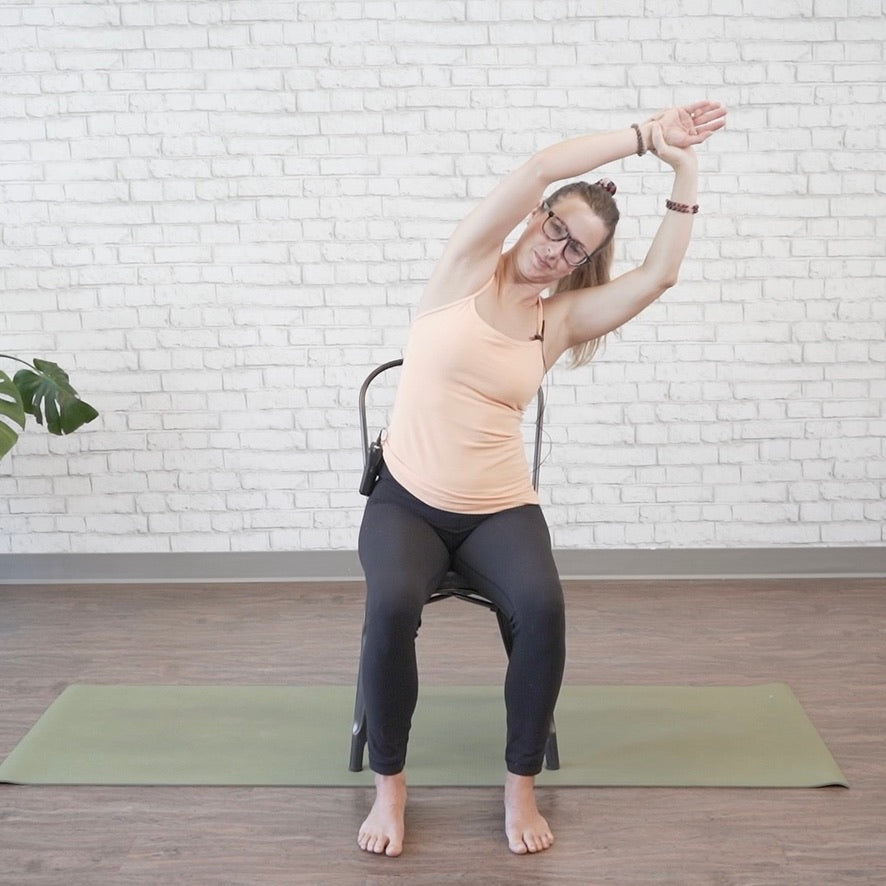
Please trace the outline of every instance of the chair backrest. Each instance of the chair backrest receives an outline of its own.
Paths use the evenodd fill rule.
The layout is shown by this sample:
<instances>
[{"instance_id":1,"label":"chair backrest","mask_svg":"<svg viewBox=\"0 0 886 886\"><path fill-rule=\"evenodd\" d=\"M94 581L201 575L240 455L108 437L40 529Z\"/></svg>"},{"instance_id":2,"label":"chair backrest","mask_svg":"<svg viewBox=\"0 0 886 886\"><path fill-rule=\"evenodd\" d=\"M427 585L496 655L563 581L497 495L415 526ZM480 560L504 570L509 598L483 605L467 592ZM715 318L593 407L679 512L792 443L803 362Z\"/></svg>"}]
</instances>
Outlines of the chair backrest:
<instances>
[{"instance_id":1,"label":"chair backrest","mask_svg":"<svg viewBox=\"0 0 886 886\"><path fill-rule=\"evenodd\" d=\"M379 365L368 374L362 385L359 393L358 404L363 446L364 468L369 454L370 438L368 427L366 399L371 385L382 374L390 370L401 366L403 362L402 357ZM539 386L536 396L536 408L532 468L532 485L538 491L541 461L545 399L543 387Z\"/></svg>"}]
</instances>

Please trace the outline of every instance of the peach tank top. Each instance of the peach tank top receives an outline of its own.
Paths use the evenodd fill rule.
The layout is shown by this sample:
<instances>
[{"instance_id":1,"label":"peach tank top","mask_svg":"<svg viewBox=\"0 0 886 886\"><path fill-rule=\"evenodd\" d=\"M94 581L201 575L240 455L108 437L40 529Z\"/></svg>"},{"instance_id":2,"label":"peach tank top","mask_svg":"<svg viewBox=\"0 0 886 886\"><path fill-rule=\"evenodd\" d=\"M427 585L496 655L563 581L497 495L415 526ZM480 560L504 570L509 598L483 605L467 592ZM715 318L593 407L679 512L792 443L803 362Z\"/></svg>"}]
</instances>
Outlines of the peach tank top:
<instances>
[{"instance_id":1,"label":"peach tank top","mask_svg":"<svg viewBox=\"0 0 886 886\"><path fill-rule=\"evenodd\" d=\"M384 460L395 480L427 505L451 512L476 514L491 513L539 501L531 482L521 428L523 414L546 373L540 340L516 340L492 327L478 315L476 298L490 285L491 281L474 294L423 313L415 319L404 356L403 368L384 448ZM542 302L539 298L539 332L542 328Z\"/></svg>"}]
</instances>

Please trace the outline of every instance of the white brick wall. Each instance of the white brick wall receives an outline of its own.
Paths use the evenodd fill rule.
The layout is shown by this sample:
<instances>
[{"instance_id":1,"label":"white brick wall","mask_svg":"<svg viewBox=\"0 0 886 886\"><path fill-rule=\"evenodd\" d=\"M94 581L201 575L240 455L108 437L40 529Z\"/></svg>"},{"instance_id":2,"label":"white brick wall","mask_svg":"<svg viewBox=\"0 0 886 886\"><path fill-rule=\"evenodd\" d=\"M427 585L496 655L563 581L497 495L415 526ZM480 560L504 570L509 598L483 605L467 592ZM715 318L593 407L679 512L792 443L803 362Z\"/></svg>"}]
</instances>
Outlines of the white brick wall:
<instances>
[{"instance_id":1,"label":"white brick wall","mask_svg":"<svg viewBox=\"0 0 886 886\"><path fill-rule=\"evenodd\" d=\"M557 547L877 545L884 543L886 471L886 287L886 28L880 0L543 0L449 0L122 2L0 2L0 351L56 359L103 415L71 438L51 438L33 424L0 468L0 552L259 551L354 548L361 511L355 393L368 367L400 353L418 293L455 222L506 172L540 146L587 131L619 127L664 106L701 97L718 98L732 107L730 128L702 150L702 212L680 282L659 303L610 338L603 356L579 372L558 365L551 378L544 500ZM616 258L620 271L643 258L670 182L653 156L612 164L623 214Z\"/></svg>"}]
</instances>

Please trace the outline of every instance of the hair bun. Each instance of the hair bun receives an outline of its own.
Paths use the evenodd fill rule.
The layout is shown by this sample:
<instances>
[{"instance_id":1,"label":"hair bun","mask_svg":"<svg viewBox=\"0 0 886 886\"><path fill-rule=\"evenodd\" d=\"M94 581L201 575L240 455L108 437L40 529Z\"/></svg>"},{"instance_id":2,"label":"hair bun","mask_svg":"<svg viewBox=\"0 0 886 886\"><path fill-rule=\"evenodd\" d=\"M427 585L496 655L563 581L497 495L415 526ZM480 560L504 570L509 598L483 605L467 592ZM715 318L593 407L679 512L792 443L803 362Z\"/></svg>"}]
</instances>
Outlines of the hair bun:
<instances>
[{"instance_id":1,"label":"hair bun","mask_svg":"<svg viewBox=\"0 0 886 886\"><path fill-rule=\"evenodd\" d=\"M595 183L595 186L599 186L605 189L609 194L613 196L616 194L617 188L615 184L611 179L607 178L602 178Z\"/></svg>"}]
</instances>

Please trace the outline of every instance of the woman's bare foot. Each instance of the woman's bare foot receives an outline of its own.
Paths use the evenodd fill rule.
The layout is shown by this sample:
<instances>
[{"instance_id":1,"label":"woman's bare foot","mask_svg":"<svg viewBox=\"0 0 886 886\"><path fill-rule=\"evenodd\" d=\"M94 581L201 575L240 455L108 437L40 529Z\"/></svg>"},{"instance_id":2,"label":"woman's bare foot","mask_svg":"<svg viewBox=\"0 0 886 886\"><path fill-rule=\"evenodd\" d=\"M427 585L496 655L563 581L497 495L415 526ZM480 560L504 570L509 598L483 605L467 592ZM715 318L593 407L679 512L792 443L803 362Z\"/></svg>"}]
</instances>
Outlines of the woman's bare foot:
<instances>
[{"instance_id":1,"label":"woman's bare foot","mask_svg":"<svg viewBox=\"0 0 886 886\"><path fill-rule=\"evenodd\" d=\"M398 856L402 853L405 831L405 809L407 793L405 772L389 776L375 774L376 796L372 809L358 832L358 844L362 850L376 854L384 854L391 857Z\"/></svg>"},{"instance_id":2,"label":"woman's bare foot","mask_svg":"<svg viewBox=\"0 0 886 886\"><path fill-rule=\"evenodd\" d=\"M555 841L547 822L539 813L536 803L534 791L535 778L531 776L519 776L508 772L505 785L505 828L510 850L517 854L537 853L550 848Z\"/></svg>"}]
</instances>

